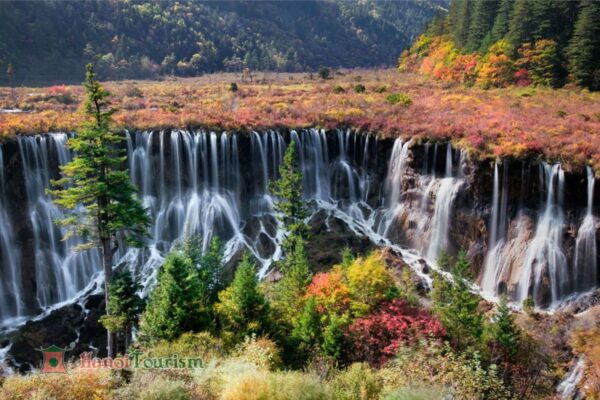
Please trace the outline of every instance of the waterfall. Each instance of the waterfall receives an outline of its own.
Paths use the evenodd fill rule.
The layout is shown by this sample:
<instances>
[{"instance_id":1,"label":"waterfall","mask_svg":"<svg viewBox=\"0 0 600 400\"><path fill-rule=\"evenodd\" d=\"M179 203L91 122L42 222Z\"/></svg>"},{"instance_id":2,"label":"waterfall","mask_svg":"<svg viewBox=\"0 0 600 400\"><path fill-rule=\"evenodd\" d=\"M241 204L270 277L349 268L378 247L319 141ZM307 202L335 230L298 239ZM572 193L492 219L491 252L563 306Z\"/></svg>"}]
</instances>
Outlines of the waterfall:
<instances>
[{"instance_id":1,"label":"waterfall","mask_svg":"<svg viewBox=\"0 0 600 400\"><path fill-rule=\"evenodd\" d=\"M394 143L388 168L385 184L385 188L387 195L386 199L388 208L400 203L400 197L402 186L401 180L402 180L404 174L404 170L407 163L407 159L409 148L411 144L411 141L404 142L400 139L396 139Z\"/></svg>"},{"instance_id":2,"label":"waterfall","mask_svg":"<svg viewBox=\"0 0 600 400\"><path fill-rule=\"evenodd\" d=\"M431 221L431 232L425 253L427 258L430 262L435 263L441 251L449 250L448 232L451 220L452 208L455 197L462 182L460 180L453 178L453 157L451 145L449 142L447 145L445 164L445 176L440 181L435 200L434 212ZM462 170L462 166L459 163L458 171Z\"/></svg>"},{"instance_id":3,"label":"waterfall","mask_svg":"<svg viewBox=\"0 0 600 400\"><path fill-rule=\"evenodd\" d=\"M273 200L267 184L277 178L288 142L296 141L304 188L303 198L308 201L312 213L308 220L319 217L327 228L343 222L348 230L379 245L390 246L428 283L424 258L433 262L442 250L452 247L449 232L457 196L466 180L466 153L457 154L449 144L427 144L420 175L413 167L412 141L395 139L388 162L377 160L379 142L373 137L342 130L327 135L324 130L308 129L284 133L267 131L244 134L181 130L125 133L131 181L139 188L139 197L152 216L151 237L142 249L131 249L121 246L113 261L115 265L126 263L148 292L156 281L156 273L166 254L177 240L188 234L198 235L205 250L214 234L223 239L227 261L246 248L261 264L260 275L266 274L272 261L281 258L280 244L284 233L273 211ZM68 134L51 134L17 138L18 157L21 161L23 182L15 182L17 175L6 178L4 147L0 147L0 323L12 327L11 318L29 316L63 302L79 297L102 278L98 251L74 252L77 239L62 240L64 231L54 223L63 217L63 211L55 205L47 190L51 188L51 180L59 177L59 166L69 162L72 156L66 146ZM575 272L570 275L561 246L561 233L565 224L562 208L564 174L559 166L542 165L541 177L545 195L544 207L539 214L535 236L528 245L516 297L521 299L532 293L537 297L547 276L551 286L552 301L558 300L574 289L583 290L592 286L596 278L594 217L592 212L593 176L588 169L588 206L577 234ZM507 164L498 161L495 165L488 248L482 283L484 291L495 294L507 263L496 263L510 244L507 204L508 193ZM26 200L23 211L27 218L19 227L31 236L25 245L11 213L19 205L7 185L23 187ZM33 274L35 293L24 293L24 270ZM23 260L22 251L31 249L30 260Z\"/></svg>"},{"instance_id":4,"label":"waterfall","mask_svg":"<svg viewBox=\"0 0 600 400\"><path fill-rule=\"evenodd\" d=\"M507 212L508 183L507 174L507 162L502 165L502 185L500 185L500 177L498 160L494 165L494 173L492 203L492 210L489 233L488 250L485 261L484 268L484 273L481 285L483 291L490 295L495 296L497 292L503 265L501 258L502 250L506 240L508 219Z\"/></svg>"},{"instance_id":5,"label":"waterfall","mask_svg":"<svg viewBox=\"0 0 600 400\"><path fill-rule=\"evenodd\" d=\"M540 173L541 185L546 188L546 198L543 211L538 219L534 237L528 247L523 264L515 300L520 303L531 294L536 301L541 295L541 285L543 278L547 277L550 283L550 289L551 301L554 303L566 295L570 285L570 280L566 257L562 249L562 234L564 226L563 204L564 192L564 172L559 164L553 166L543 163L540 167Z\"/></svg>"},{"instance_id":6,"label":"waterfall","mask_svg":"<svg viewBox=\"0 0 600 400\"><path fill-rule=\"evenodd\" d=\"M35 257L36 305L43 308L70 299L87 286L100 261L98 250L91 250L79 253L73 250L78 243L77 239L62 240L64 232L54 223L63 218L63 213L53 202L51 196L46 193L51 187L50 182L52 178L58 177L58 167L68 162L72 158L66 146L67 134L54 134L50 135L18 137L18 144L23 168L24 182L28 202L29 218L33 235L33 250Z\"/></svg>"},{"instance_id":7,"label":"waterfall","mask_svg":"<svg viewBox=\"0 0 600 400\"><path fill-rule=\"evenodd\" d=\"M597 263L596 232L595 219L593 213L593 197L595 178L592 170L588 165L587 170L587 190L588 196L586 214L578 230L575 247L574 270L574 281L579 291L584 291L592 288L596 286L597 278Z\"/></svg>"},{"instance_id":8,"label":"waterfall","mask_svg":"<svg viewBox=\"0 0 600 400\"><path fill-rule=\"evenodd\" d=\"M7 204L6 191L6 184L4 168L4 160L2 147L0 147L0 259L4 268L0 268L0 320L9 316L14 316L18 317L22 315L24 306L22 283L21 277L18 270L19 258L18 247L14 245L14 235L8 214L5 208Z\"/></svg>"},{"instance_id":9,"label":"waterfall","mask_svg":"<svg viewBox=\"0 0 600 400\"><path fill-rule=\"evenodd\" d=\"M579 393L578 386L584 376L585 370L585 361L583 357L580 357L577 361L575 365L571 368L565 377L560 383L557 388L557 393L560 394L562 400L566 400L581 399L581 394Z\"/></svg>"},{"instance_id":10,"label":"waterfall","mask_svg":"<svg viewBox=\"0 0 600 400\"><path fill-rule=\"evenodd\" d=\"M273 200L268 191L268 182L278 178L278 168L282 161L287 144L282 133L271 131L246 135L197 131L193 132L174 130L169 132L125 132L129 171L132 181L139 189L139 197L152 216L151 238L143 249L126 249L124 245L115 256L114 265L126 262L148 291L155 281L157 269L174 242L185 235L194 234L201 238L203 249L207 248L213 235L218 235L223 241L227 260L246 247L262 265L261 274L265 273L271 261L281 256L280 243L283 235L272 211ZM47 192L51 187L51 180L59 177L59 167L69 162L72 156L66 145L68 134L55 134L18 137L17 142L22 166L34 258L36 308L43 309L77 297L101 276L99 252L92 250L81 253L74 251L77 239L62 240L64 232L55 222L65 216ZM290 140L297 141L301 168L304 178L304 199L316 201L330 213L338 212L367 225L372 208L367 204L368 174L366 167L370 141L348 131L338 131L334 141L321 130L311 129L290 133ZM0 153L0 251L2 263L0 267L0 319L10 326L9 318L36 312L22 309L23 297L20 275L22 264L4 199L5 186L3 153ZM239 140L247 141L248 147L240 148Z\"/></svg>"}]
</instances>

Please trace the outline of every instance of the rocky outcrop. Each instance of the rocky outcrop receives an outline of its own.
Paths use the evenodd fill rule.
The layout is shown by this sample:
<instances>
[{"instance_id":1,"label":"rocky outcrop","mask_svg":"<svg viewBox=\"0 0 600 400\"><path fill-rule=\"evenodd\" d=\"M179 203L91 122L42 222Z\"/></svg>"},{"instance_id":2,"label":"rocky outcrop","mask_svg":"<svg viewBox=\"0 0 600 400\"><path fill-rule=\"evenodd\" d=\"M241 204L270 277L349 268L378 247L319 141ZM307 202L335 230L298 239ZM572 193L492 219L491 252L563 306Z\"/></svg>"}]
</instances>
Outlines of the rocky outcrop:
<instances>
[{"instance_id":1,"label":"rocky outcrop","mask_svg":"<svg viewBox=\"0 0 600 400\"><path fill-rule=\"evenodd\" d=\"M106 339L106 331L98 322L100 316L104 314L104 295L91 295L81 303L70 304L53 311L47 316L39 320L30 321L4 338L4 345L11 345L8 355L7 364L21 372L26 372L41 365L42 359L42 353L38 349L56 345L62 348L67 348L71 345L75 346L66 355L67 359L75 358L84 351L92 351L100 356L105 355Z\"/></svg>"}]
</instances>

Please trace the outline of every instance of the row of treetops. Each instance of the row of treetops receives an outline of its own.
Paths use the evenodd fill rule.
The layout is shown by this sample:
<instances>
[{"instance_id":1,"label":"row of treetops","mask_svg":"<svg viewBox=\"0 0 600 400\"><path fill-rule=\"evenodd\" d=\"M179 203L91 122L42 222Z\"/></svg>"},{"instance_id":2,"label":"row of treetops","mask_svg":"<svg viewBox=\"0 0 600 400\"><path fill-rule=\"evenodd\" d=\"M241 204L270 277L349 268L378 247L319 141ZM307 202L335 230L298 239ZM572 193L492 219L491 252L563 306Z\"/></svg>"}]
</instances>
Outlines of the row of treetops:
<instances>
[{"instance_id":1,"label":"row of treetops","mask_svg":"<svg viewBox=\"0 0 600 400\"><path fill-rule=\"evenodd\" d=\"M600 94L577 86L569 85L559 89L543 86L511 86L503 88L472 86L411 72L399 73L396 69L331 71L327 74L258 73L253 83L243 83L239 74L206 75L202 77L159 81L135 81L107 82L104 86L110 93L109 102L119 110L114 115L115 127L119 129L142 130L207 128L217 130L237 131L251 129L295 129L314 127L329 129L347 127L376 134L384 138L401 137L435 141L452 141L454 146L468 150L472 155L482 159L538 157L554 162L561 162L566 169L580 169L589 164L600 174ZM74 85L37 88L0 88L0 138L9 139L16 135L63 131L68 132L76 131L82 119L78 105L84 96L82 88Z\"/></svg>"}]
</instances>

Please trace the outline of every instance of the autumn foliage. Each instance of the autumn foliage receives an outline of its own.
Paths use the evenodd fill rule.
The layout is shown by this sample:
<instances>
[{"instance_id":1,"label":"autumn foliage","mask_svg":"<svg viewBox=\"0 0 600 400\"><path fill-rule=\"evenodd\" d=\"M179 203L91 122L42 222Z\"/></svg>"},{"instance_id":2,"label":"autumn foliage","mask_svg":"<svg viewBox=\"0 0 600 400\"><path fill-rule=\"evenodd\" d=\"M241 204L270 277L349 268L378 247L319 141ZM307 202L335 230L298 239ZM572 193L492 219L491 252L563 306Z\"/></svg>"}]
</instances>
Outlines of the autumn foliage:
<instances>
[{"instance_id":1,"label":"autumn foliage","mask_svg":"<svg viewBox=\"0 0 600 400\"><path fill-rule=\"evenodd\" d=\"M107 82L104 87L111 92L114 104L119 110L114 117L117 128L136 130L155 130L177 128L203 128L215 130L281 129L350 127L384 137L410 137L420 140L451 140L455 146L469 151L473 156L481 158L541 156L548 161L561 162L564 168L581 168L588 163L600 172L600 94L576 88L553 89L545 86L532 87L532 81L553 77L544 60L552 56L552 44L540 43L521 49L526 66L516 62L513 67L504 57L502 48L492 55L462 54L444 37L421 37L400 61L403 70L421 72L426 74L400 73L394 70L366 70L344 71L328 80L321 80L302 74L264 74L254 83L244 85L236 74L223 74L169 81ZM21 108L21 113L0 113L0 137L58 131L74 131L81 121L76 102L82 97L81 88L73 86L60 86L52 88L17 88L13 97L10 88L0 88L0 109ZM499 88L508 77L510 70L516 87ZM477 83L477 79L489 83L489 90L483 90ZM229 91L230 83L237 81L239 90L234 93ZM353 90L359 80L366 90L359 93Z\"/></svg>"},{"instance_id":2,"label":"autumn foliage","mask_svg":"<svg viewBox=\"0 0 600 400\"><path fill-rule=\"evenodd\" d=\"M380 366L395 356L397 349L403 344L410 345L423 338L441 338L446 334L440 321L425 310L409 306L404 300L396 299L388 302L382 303L375 312L363 318L359 318L349 327L347 335L353 344L353 348L349 351L351 359L364 360L375 366Z\"/></svg>"}]
</instances>

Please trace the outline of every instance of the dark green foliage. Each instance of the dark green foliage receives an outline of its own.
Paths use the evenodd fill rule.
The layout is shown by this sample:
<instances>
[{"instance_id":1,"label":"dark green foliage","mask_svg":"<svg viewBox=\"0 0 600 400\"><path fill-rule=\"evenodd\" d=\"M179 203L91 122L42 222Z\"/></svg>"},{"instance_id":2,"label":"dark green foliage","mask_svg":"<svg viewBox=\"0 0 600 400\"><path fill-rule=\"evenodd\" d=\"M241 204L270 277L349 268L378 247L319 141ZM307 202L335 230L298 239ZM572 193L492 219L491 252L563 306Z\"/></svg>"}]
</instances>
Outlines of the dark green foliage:
<instances>
[{"instance_id":1,"label":"dark green foliage","mask_svg":"<svg viewBox=\"0 0 600 400\"><path fill-rule=\"evenodd\" d=\"M229 91L233 92L234 93L238 91L238 87L237 83L233 82L232 82L229 87Z\"/></svg>"},{"instance_id":2,"label":"dark green foliage","mask_svg":"<svg viewBox=\"0 0 600 400\"><path fill-rule=\"evenodd\" d=\"M450 6L448 16L444 22L435 22L436 28L430 27L428 34L433 35L448 34L458 49L466 53L479 52L483 54L495 43L501 40L507 40L515 50L509 56L519 62L519 50L535 49L538 42L546 43L553 42L555 46L545 46L540 57L544 59L533 70L527 67L534 65L527 60L521 62L520 67L528 70L530 79L536 84L558 87L566 82L567 72L571 75L573 83L595 90L600 87L600 2L593 0L572 1L566 0L453 0ZM519 77L515 77L519 84L527 84L526 74L521 73ZM563 67L568 64L568 71ZM568 63L564 62L565 55Z\"/></svg>"},{"instance_id":3,"label":"dark green foliage","mask_svg":"<svg viewBox=\"0 0 600 400\"><path fill-rule=\"evenodd\" d=\"M498 305L498 309L488 329L492 347L494 352L499 353L495 358L500 357L510 360L514 357L519 349L520 331L514 321L514 317L507 303L507 299L505 295L502 295Z\"/></svg>"},{"instance_id":4,"label":"dark green foliage","mask_svg":"<svg viewBox=\"0 0 600 400\"><path fill-rule=\"evenodd\" d=\"M321 67L318 71L318 75L321 79L325 80L330 78L330 73L331 75L330 69L326 67Z\"/></svg>"},{"instance_id":5,"label":"dark green foliage","mask_svg":"<svg viewBox=\"0 0 600 400\"><path fill-rule=\"evenodd\" d=\"M570 69L575 83L594 89L600 89L600 2L592 0L582 0L579 13L573 35L570 40L567 52Z\"/></svg>"},{"instance_id":6,"label":"dark green foliage","mask_svg":"<svg viewBox=\"0 0 600 400\"><path fill-rule=\"evenodd\" d=\"M278 290L280 298L287 307L291 307L291 311L290 316L297 312L297 301L301 300L307 286L310 282L311 278L311 273L303 239L299 238L294 241L294 250L284 262L285 268L285 273L283 277L278 283Z\"/></svg>"},{"instance_id":7,"label":"dark green foliage","mask_svg":"<svg viewBox=\"0 0 600 400\"><path fill-rule=\"evenodd\" d=\"M515 0L509 26L509 31L507 35L508 39L515 48L526 42L530 42L533 37L533 31L535 26L535 22L533 19L533 2L529 0Z\"/></svg>"},{"instance_id":8,"label":"dark green foliage","mask_svg":"<svg viewBox=\"0 0 600 400\"><path fill-rule=\"evenodd\" d=\"M274 205L275 211L279 213L278 219L284 224L287 234L283 244L284 250L288 254L293 252L295 238L306 238L307 234L307 228L304 220L308 214L306 202L302 199L303 193L303 178L299 166L296 141L292 140L289 145L285 153L283 162L279 168L280 179L274 182L270 182L269 187L270 192L277 198Z\"/></svg>"},{"instance_id":9,"label":"dark green foliage","mask_svg":"<svg viewBox=\"0 0 600 400\"><path fill-rule=\"evenodd\" d=\"M94 0L81 2L47 0L38 2L6 1L0 3L0 71L5 71L9 61L14 64L16 82L64 79L81 79L84 63L94 60L101 76L112 79L135 78L152 78L162 74L186 76L221 70L240 72L245 66L254 70L292 71L314 70L321 66L362 67L394 64L399 53L440 9L437 1L411 1L389 2L370 0L358 2L326 1L203 2L186 0L175 2Z\"/></svg>"},{"instance_id":10,"label":"dark green foliage","mask_svg":"<svg viewBox=\"0 0 600 400\"><path fill-rule=\"evenodd\" d=\"M185 332L190 331L205 330L210 327L211 321L208 306L202 302L202 285L198 272L191 258L186 256L178 249L169 254L159 272L157 285L150 295L146 309L141 319L141 337L147 341L168 340L173 340Z\"/></svg>"},{"instance_id":11,"label":"dark green foliage","mask_svg":"<svg viewBox=\"0 0 600 400\"><path fill-rule=\"evenodd\" d=\"M305 361L318 352L319 345L322 341L321 315L319 314L314 296L310 296L305 302L304 307L293 328L292 337L298 357Z\"/></svg>"},{"instance_id":12,"label":"dark green foliage","mask_svg":"<svg viewBox=\"0 0 600 400\"><path fill-rule=\"evenodd\" d=\"M201 299L204 304L211 305L217 301L219 291L223 289L223 253L222 242L218 236L214 236L211 240L203 256L201 253L202 243L199 237L195 236L188 236L176 245L176 249L180 251L185 257L190 259L193 266L197 269L200 282L200 293Z\"/></svg>"},{"instance_id":13,"label":"dark green foliage","mask_svg":"<svg viewBox=\"0 0 600 400\"><path fill-rule=\"evenodd\" d=\"M501 0L499 5L497 11L493 26L491 32L491 43L494 43L503 38L508 32L510 20L510 16L512 15L512 8L514 4L514 0Z\"/></svg>"},{"instance_id":14,"label":"dark green foliage","mask_svg":"<svg viewBox=\"0 0 600 400\"><path fill-rule=\"evenodd\" d=\"M531 80L533 84L538 85L554 87L559 87L563 85L566 72L562 65L562 61L556 41L551 40L538 40L534 45L534 47L529 44L525 44L519 49L520 57L515 63L515 68L525 68L528 72L528 76Z\"/></svg>"},{"instance_id":15,"label":"dark green foliage","mask_svg":"<svg viewBox=\"0 0 600 400\"><path fill-rule=\"evenodd\" d=\"M480 298L471 292L469 280L471 279L470 266L464 251L460 251L451 271L453 282L448 281L438 276L434 281L432 296L434 312L438 315L451 339L458 349L465 349L469 347L474 347L478 344L483 332L484 315L478 309Z\"/></svg>"},{"instance_id":16,"label":"dark green foliage","mask_svg":"<svg viewBox=\"0 0 600 400\"><path fill-rule=\"evenodd\" d=\"M64 240L73 236L81 238L83 242L78 246L78 250L100 249L105 280L105 291L106 303L109 304L109 288L112 272L112 258L119 245L117 239L120 235L129 246L141 246L141 241L147 234L147 228L150 222L147 211L137 197L137 189L131 182L127 171L120 168L126 159L118 145L126 138L112 131L112 116L115 111L110 105L108 94L97 80L91 64L86 66L86 78L84 85L86 97L82 106L85 120L75 136L68 140L67 146L76 154L72 161L61 167L62 179L52 182L57 189L51 192L56 196L55 202L70 212L60 223L67 228ZM112 338L109 330L108 351L112 356Z\"/></svg>"},{"instance_id":17,"label":"dark green foliage","mask_svg":"<svg viewBox=\"0 0 600 400\"><path fill-rule=\"evenodd\" d=\"M133 279L129 270L126 269L115 274L110 282L108 290L109 294L108 314L100 318L100 322L111 332L122 333L125 339L124 350L127 350L131 333L131 328L137 324L138 318L144 307L144 301L138 296L137 292L141 290L141 285Z\"/></svg>"},{"instance_id":18,"label":"dark green foliage","mask_svg":"<svg viewBox=\"0 0 600 400\"><path fill-rule=\"evenodd\" d=\"M449 16L450 33L455 43L458 47L462 47L466 44L469 33L470 25L470 16L473 3L474 0L453 0L450 6Z\"/></svg>"},{"instance_id":19,"label":"dark green foliage","mask_svg":"<svg viewBox=\"0 0 600 400\"><path fill-rule=\"evenodd\" d=\"M498 0L488 0L486 1L478 1L474 3L467 39L466 45L465 47L467 51L476 51L481 47L485 47L484 51L492 43L484 43L484 39L490 32L494 23L494 18L498 4Z\"/></svg>"},{"instance_id":20,"label":"dark green foliage","mask_svg":"<svg viewBox=\"0 0 600 400\"><path fill-rule=\"evenodd\" d=\"M246 336L254 334L260 335L264 334L268 331L270 318L269 315L269 305L265 298L259 289L255 264L248 254L246 253L237 268L234 279L230 286L219 293L219 302L215 306L221 324L226 335L231 339L239 341Z\"/></svg>"},{"instance_id":21,"label":"dark green foliage","mask_svg":"<svg viewBox=\"0 0 600 400\"><path fill-rule=\"evenodd\" d=\"M117 234L122 234L130 245L140 245L140 239L146 235L149 222L148 214L136 196L137 190L130 180L127 171L120 168L126 158L117 146L126 138L111 131L112 117L115 110L109 107L108 94L96 79L92 67L88 64L85 84L86 96L83 106L86 121L76 135L68 141L68 146L76 155L71 162L61 167L63 178L52 183L60 189L52 191L56 198L55 202L71 212L61 223L68 228L66 237L79 236L89 240L79 246L80 250L99 247L110 252L110 258L116 243L110 243Z\"/></svg>"},{"instance_id":22,"label":"dark green foliage","mask_svg":"<svg viewBox=\"0 0 600 400\"><path fill-rule=\"evenodd\" d=\"M357 93L364 93L366 90L365 86L361 84L357 84L354 88L354 91Z\"/></svg>"},{"instance_id":23,"label":"dark green foliage","mask_svg":"<svg viewBox=\"0 0 600 400\"><path fill-rule=\"evenodd\" d=\"M329 319L322 331L322 337L321 350L323 354L335 360L339 360L344 351L345 341L345 331L349 324L349 317L345 314L343 315L331 314L328 319Z\"/></svg>"},{"instance_id":24,"label":"dark green foliage","mask_svg":"<svg viewBox=\"0 0 600 400\"><path fill-rule=\"evenodd\" d=\"M400 104L405 106L409 106L412 102L411 98L406 94L402 93L393 93L386 96L386 101L390 104L394 105L395 104Z\"/></svg>"}]
</instances>

